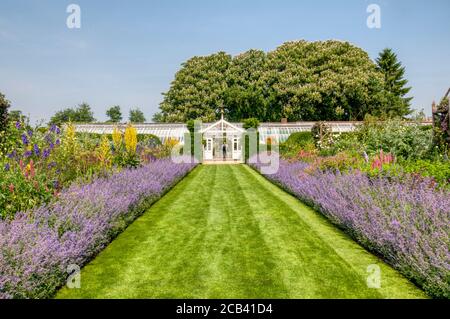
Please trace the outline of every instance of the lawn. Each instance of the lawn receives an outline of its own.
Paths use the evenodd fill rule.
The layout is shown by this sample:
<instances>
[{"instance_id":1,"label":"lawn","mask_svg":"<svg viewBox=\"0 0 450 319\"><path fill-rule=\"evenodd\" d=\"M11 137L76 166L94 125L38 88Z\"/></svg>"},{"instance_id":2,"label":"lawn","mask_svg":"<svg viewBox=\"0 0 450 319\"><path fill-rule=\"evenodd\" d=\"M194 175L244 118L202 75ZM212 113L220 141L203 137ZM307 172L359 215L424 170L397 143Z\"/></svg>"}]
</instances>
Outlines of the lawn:
<instances>
[{"instance_id":1,"label":"lawn","mask_svg":"<svg viewBox=\"0 0 450 319\"><path fill-rule=\"evenodd\" d=\"M424 293L379 259L362 248L320 215L271 183L245 165L225 165L221 166L199 166L136 221L89 264L81 271L81 289L62 288L56 298L424 298ZM366 281L368 276L367 267L374 264L381 268L381 289L368 288Z\"/></svg>"}]
</instances>

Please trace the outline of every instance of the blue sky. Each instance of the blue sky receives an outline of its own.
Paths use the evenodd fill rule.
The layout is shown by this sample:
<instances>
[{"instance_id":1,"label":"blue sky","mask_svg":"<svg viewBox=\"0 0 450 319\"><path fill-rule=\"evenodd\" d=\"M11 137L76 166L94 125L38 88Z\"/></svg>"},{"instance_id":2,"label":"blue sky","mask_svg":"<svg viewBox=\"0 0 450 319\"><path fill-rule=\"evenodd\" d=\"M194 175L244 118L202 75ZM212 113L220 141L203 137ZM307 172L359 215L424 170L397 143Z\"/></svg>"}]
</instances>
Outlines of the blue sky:
<instances>
[{"instance_id":1,"label":"blue sky","mask_svg":"<svg viewBox=\"0 0 450 319\"><path fill-rule=\"evenodd\" d=\"M34 120L49 118L56 111L66 107L72 107L84 101L91 105L97 119L104 120L106 107L121 104L124 113L134 106L142 108L148 120L157 110L162 98L161 93L167 90L182 62L195 55L205 55L224 50L233 55L251 49L272 50L286 41L301 39L312 40L336 39L349 41L366 50L373 59L385 47L392 47L405 66L414 97L413 106L418 109L424 108L428 113L433 99L440 99L450 85L450 0L420 1L396 0L313 0L309 1L293 0L246 0L157 0L126 0L0 0L0 89L12 103L14 109L20 109ZM367 15L366 8L371 2L381 6L381 29L369 29L366 24ZM81 6L81 29L68 29L66 8L71 2Z\"/></svg>"}]
</instances>

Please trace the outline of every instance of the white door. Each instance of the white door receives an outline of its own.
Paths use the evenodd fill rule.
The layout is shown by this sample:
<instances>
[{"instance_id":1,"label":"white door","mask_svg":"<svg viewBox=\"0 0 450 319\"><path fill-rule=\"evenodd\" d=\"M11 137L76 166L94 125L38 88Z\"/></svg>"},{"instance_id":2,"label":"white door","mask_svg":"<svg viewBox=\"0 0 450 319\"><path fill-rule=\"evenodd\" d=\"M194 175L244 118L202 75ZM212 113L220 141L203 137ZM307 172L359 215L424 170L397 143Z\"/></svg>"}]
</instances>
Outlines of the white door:
<instances>
[{"instance_id":1,"label":"white door","mask_svg":"<svg viewBox=\"0 0 450 319\"><path fill-rule=\"evenodd\" d=\"M233 138L232 152L233 160L240 160L242 155L240 143L238 138Z\"/></svg>"},{"instance_id":2,"label":"white door","mask_svg":"<svg viewBox=\"0 0 450 319\"><path fill-rule=\"evenodd\" d=\"M207 138L206 140L206 144L204 147L204 160L212 160L213 158L213 139L211 138Z\"/></svg>"}]
</instances>

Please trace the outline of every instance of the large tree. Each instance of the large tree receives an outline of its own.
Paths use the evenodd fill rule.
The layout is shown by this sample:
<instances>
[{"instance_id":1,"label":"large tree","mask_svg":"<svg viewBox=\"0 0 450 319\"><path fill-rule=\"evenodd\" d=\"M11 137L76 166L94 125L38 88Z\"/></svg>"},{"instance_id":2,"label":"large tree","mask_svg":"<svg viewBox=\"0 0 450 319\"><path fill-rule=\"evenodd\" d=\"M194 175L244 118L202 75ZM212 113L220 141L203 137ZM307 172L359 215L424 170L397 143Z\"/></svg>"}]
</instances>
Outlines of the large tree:
<instances>
[{"instance_id":1,"label":"large tree","mask_svg":"<svg viewBox=\"0 0 450 319\"><path fill-rule=\"evenodd\" d=\"M226 82L226 74L231 62L231 56L222 52L208 56L192 58L183 64L181 70L177 73L169 91L164 94L164 100L160 106L161 112L155 115L153 119L165 122L185 122L191 119L199 119L206 122L215 120L221 114L217 110L223 103L223 94L227 87Z\"/></svg>"},{"instance_id":2,"label":"large tree","mask_svg":"<svg viewBox=\"0 0 450 319\"><path fill-rule=\"evenodd\" d=\"M135 108L130 110L129 119L130 122L133 123L145 123L146 121L144 114L139 108Z\"/></svg>"},{"instance_id":3,"label":"large tree","mask_svg":"<svg viewBox=\"0 0 450 319\"><path fill-rule=\"evenodd\" d=\"M0 132L6 130L8 119L8 110L10 106L10 102L6 99L5 95L3 95L0 91Z\"/></svg>"},{"instance_id":4,"label":"large tree","mask_svg":"<svg viewBox=\"0 0 450 319\"><path fill-rule=\"evenodd\" d=\"M386 108L379 111L388 116L392 115L395 116L402 116L410 114L412 111L410 107L410 103L413 97L406 97L406 96L412 88L406 86L408 82L404 77L405 73L405 68L398 59L396 54L391 49L387 48L381 52L376 60L378 70L383 74L384 82L385 96L387 100Z\"/></svg>"},{"instance_id":5,"label":"large tree","mask_svg":"<svg viewBox=\"0 0 450 319\"><path fill-rule=\"evenodd\" d=\"M223 95L224 103L228 119L234 121L241 121L242 119L255 118L266 120L274 120L279 118L279 111L270 107L273 100L274 91L267 78L267 56L263 51L257 50L250 50L233 58L232 62L229 67L226 74L226 89Z\"/></svg>"},{"instance_id":6,"label":"large tree","mask_svg":"<svg viewBox=\"0 0 450 319\"><path fill-rule=\"evenodd\" d=\"M107 122L118 123L122 120L122 115L120 106L117 105L112 107L106 111L106 115L109 117L109 121Z\"/></svg>"},{"instance_id":7,"label":"large tree","mask_svg":"<svg viewBox=\"0 0 450 319\"><path fill-rule=\"evenodd\" d=\"M198 119L209 121L217 119L220 115L216 110L223 105L230 120L238 120L255 117L262 121L278 121L284 117L295 120L360 120L368 113L376 114L380 109L388 109L389 99L386 95L383 75L365 51L346 42L336 41L321 41L315 42L298 41L285 43L272 52L266 53L256 50L251 50L233 58L223 52L206 57L195 57L186 62L176 76L160 107L161 112L155 115L154 120L166 122L183 122L190 119Z\"/></svg>"},{"instance_id":8,"label":"large tree","mask_svg":"<svg viewBox=\"0 0 450 319\"><path fill-rule=\"evenodd\" d=\"M95 122L96 120L93 115L93 113L88 103L82 103L76 108L67 108L57 112L55 114L50 120L50 123L59 125L63 123L69 122L80 123L88 123Z\"/></svg>"}]
</instances>

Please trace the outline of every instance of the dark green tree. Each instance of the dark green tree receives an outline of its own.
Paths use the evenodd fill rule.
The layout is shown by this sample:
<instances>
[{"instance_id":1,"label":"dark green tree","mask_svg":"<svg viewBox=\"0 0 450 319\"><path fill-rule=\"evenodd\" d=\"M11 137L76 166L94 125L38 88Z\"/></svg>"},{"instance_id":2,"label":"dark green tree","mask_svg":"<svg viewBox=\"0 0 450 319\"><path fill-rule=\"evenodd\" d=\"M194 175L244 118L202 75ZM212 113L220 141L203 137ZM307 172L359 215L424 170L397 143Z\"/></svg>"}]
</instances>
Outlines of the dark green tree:
<instances>
[{"instance_id":1,"label":"dark green tree","mask_svg":"<svg viewBox=\"0 0 450 319\"><path fill-rule=\"evenodd\" d=\"M145 123L146 121L144 114L139 108L135 108L130 110L129 119L130 122L133 123Z\"/></svg>"},{"instance_id":2,"label":"dark green tree","mask_svg":"<svg viewBox=\"0 0 450 319\"><path fill-rule=\"evenodd\" d=\"M60 125L67 122L82 123L91 123L96 121L93 115L93 113L88 103L82 103L76 108L67 108L57 112L55 114L50 120L50 124Z\"/></svg>"},{"instance_id":3,"label":"dark green tree","mask_svg":"<svg viewBox=\"0 0 450 319\"><path fill-rule=\"evenodd\" d=\"M387 108L391 100L389 94L385 94L383 75L365 51L347 42L330 40L313 42L303 41L288 42L269 53L257 50L251 50L233 58L223 52L204 57L195 57L184 63L175 78L160 107L161 112L155 116L154 120L165 122L185 122L190 119L199 119L205 121L217 120L220 116L218 110L223 104L227 119L234 121L254 117L261 121L279 121L283 118L287 118L291 121L305 120L362 120L366 114L376 114Z\"/></svg>"},{"instance_id":4,"label":"dark green tree","mask_svg":"<svg viewBox=\"0 0 450 319\"><path fill-rule=\"evenodd\" d=\"M221 117L218 109L223 103L223 94L227 87L226 79L227 75L226 73L231 62L231 56L223 52L220 52L209 56L194 57L182 64L182 68L177 73L169 91L164 94L164 99L160 106L161 113L154 115L154 120L159 120L163 122L173 122L184 123L189 120L193 120L197 119L206 122L213 121Z\"/></svg>"},{"instance_id":5,"label":"dark green tree","mask_svg":"<svg viewBox=\"0 0 450 319\"><path fill-rule=\"evenodd\" d=\"M107 122L118 123L122 121L122 115L120 106L117 105L112 107L106 111L106 115L111 119Z\"/></svg>"},{"instance_id":6,"label":"dark green tree","mask_svg":"<svg viewBox=\"0 0 450 319\"><path fill-rule=\"evenodd\" d=\"M94 122L95 120L93 113L90 106L86 103L81 103L76 110L76 120L77 122L88 123Z\"/></svg>"},{"instance_id":7,"label":"dark green tree","mask_svg":"<svg viewBox=\"0 0 450 319\"><path fill-rule=\"evenodd\" d=\"M384 90L386 101L384 109L380 109L379 111L390 117L395 116L402 116L409 115L412 111L410 107L410 103L413 97L406 97L406 96L412 88L406 86L409 81L404 78L405 72L405 68L398 59L396 54L391 49L387 48L381 52L376 60L378 70L383 74L384 80Z\"/></svg>"},{"instance_id":8,"label":"dark green tree","mask_svg":"<svg viewBox=\"0 0 450 319\"><path fill-rule=\"evenodd\" d=\"M25 115L19 110L13 110L9 112L9 116L8 117L10 122L25 122L25 123L29 122L29 118Z\"/></svg>"},{"instance_id":9,"label":"dark green tree","mask_svg":"<svg viewBox=\"0 0 450 319\"><path fill-rule=\"evenodd\" d=\"M3 95L0 91L0 131L5 131L7 126L8 120L8 110L10 106L10 102L6 99L5 95Z\"/></svg>"}]
</instances>

